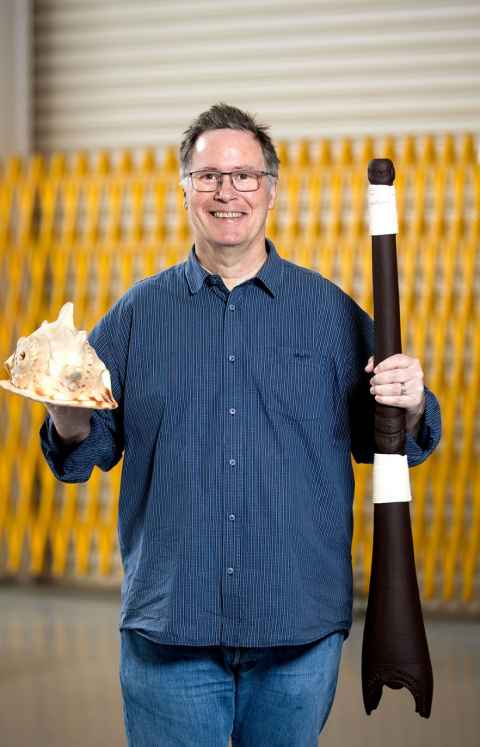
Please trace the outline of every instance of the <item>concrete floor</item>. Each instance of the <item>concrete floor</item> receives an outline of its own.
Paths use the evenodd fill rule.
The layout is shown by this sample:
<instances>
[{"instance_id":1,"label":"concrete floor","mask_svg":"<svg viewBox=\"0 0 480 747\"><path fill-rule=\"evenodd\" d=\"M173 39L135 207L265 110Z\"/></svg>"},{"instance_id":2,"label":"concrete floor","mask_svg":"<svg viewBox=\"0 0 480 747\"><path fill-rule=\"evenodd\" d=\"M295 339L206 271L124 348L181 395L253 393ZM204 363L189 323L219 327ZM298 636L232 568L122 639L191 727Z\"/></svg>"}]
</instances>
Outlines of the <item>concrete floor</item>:
<instances>
[{"instance_id":1,"label":"concrete floor","mask_svg":"<svg viewBox=\"0 0 480 747\"><path fill-rule=\"evenodd\" d=\"M79 591L49 586L20 586L2 585L0 591L0 747L126 747L123 725L120 689L118 678L119 636L117 625L120 593L109 591ZM426 624L435 678L435 691L431 719L425 720L415 713L413 699L408 691L385 689L378 709L369 718L364 714L361 691L360 667L363 621L356 620L344 648L336 700L319 744L334 747L480 747L480 625L478 621L453 621L427 619Z\"/></svg>"}]
</instances>

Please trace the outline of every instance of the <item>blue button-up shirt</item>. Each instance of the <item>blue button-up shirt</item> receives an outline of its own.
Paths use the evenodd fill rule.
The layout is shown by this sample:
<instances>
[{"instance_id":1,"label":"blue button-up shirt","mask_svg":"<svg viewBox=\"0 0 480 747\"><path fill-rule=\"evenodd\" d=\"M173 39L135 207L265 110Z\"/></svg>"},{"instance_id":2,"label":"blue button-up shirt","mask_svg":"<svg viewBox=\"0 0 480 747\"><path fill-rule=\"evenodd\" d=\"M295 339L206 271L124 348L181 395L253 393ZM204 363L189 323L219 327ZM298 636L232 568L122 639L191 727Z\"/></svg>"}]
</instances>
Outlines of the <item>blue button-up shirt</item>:
<instances>
[{"instance_id":1,"label":"blue button-up shirt","mask_svg":"<svg viewBox=\"0 0 480 747\"><path fill-rule=\"evenodd\" d=\"M111 469L124 453L118 519L119 544L124 568L120 628L133 628L162 643L192 645L267 646L308 643L336 630L349 631L352 617L352 573L351 560L353 480L351 453L360 462L373 461L373 401L364 367L373 349L373 320L345 293L318 273L282 259L271 242L267 242L268 258L256 276L228 291L219 275L209 274L199 263L193 247L187 260L135 284L96 325L88 338L111 373L113 393L119 409L93 412L90 435L77 446L63 447L48 416L40 431L43 452L56 478L66 482L85 482L96 465L105 471ZM407 437L408 464L420 464L438 443L441 428L438 401L426 388L426 409L417 438Z\"/></svg>"}]
</instances>

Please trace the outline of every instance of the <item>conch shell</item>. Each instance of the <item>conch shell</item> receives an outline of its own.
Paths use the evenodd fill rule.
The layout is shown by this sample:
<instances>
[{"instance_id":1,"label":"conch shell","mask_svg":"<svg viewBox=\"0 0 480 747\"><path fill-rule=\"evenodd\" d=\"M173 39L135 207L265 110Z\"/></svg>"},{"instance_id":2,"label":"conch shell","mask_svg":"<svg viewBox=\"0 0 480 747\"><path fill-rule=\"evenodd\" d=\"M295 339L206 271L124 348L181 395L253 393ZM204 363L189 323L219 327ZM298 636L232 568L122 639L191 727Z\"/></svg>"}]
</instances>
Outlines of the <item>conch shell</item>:
<instances>
[{"instance_id":1,"label":"conch shell","mask_svg":"<svg viewBox=\"0 0 480 747\"><path fill-rule=\"evenodd\" d=\"M57 320L51 323L43 321L40 327L27 337L22 337L18 340L15 352L5 362L13 386L28 393L59 403L84 402L87 407L98 402L100 407L114 408L118 406L112 394L110 373L87 340L87 331L75 329L73 315L73 303L67 302L61 307Z\"/></svg>"}]
</instances>

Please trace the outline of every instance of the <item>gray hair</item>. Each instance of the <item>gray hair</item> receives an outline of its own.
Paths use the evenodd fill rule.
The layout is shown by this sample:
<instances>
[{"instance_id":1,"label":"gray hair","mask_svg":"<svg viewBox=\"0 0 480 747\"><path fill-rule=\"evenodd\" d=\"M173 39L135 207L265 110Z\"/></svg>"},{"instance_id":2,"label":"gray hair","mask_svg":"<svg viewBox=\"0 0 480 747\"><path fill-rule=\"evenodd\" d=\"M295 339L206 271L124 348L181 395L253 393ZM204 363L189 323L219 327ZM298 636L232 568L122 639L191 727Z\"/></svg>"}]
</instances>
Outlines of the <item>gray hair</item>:
<instances>
[{"instance_id":1,"label":"gray hair","mask_svg":"<svg viewBox=\"0 0 480 747\"><path fill-rule=\"evenodd\" d=\"M267 132L270 127L257 123L252 115L237 108L223 103L218 103L201 113L184 133L185 136L180 146L180 167L182 181L187 176L191 161L192 151L198 138L206 131L221 129L230 129L251 132L259 143L263 154L266 166L266 171L276 177L278 176L279 159L271 139Z\"/></svg>"}]
</instances>

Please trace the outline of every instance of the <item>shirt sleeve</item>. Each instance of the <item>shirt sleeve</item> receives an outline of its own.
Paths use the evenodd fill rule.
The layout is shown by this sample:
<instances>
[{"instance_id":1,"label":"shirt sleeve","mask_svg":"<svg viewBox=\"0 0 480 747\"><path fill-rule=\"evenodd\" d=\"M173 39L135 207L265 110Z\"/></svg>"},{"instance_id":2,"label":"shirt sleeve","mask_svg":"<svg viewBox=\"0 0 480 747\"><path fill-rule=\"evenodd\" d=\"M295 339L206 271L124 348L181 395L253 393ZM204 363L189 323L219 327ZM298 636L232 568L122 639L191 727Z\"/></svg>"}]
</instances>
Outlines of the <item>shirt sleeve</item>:
<instances>
[{"instance_id":1,"label":"shirt sleeve","mask_svg":"<svg viewBox=\"0 0 480 747\"><path fill-rule=\"evenodd\" d=\"M50 415L47 416L40 430L40 439L42 451L49 466L56 478L64 482L73 483L82 483L88 480L95 465L99 466L104 472L110 470L121 458L123 449L120 431L114 417L105 411L94 411L91 420L91 430L89 436L78 444L66 445L58 435Z\"/></svg>"},{"instance_id":2,"label":"shirt sleeve","mask_svg":"<svg viewBox=\"0 0 480 747\"><path fill-rule=\"evenodd\" d=\"M374 463L374 409L375 401L370 392L370 375L363 371L367 361L374 351L374 321L353 301L351 329L350 360L346 364L349 370L348 381L348 403L351 439L351 450L356 463ZM441 415L438 400L428 387L424 385L425 403L425 410L420 422L416 436L406 432L405 449L409 467L421 464L433 451L441 439Z\"/></svg>"},{"instance_id":3,"label":"shirt sleeve","mask_svg":"<svg viewBox=\"0 0 480 747\"><path fill-rule=\"evenodd\" d=\"M119 406L114 410L94 410L91 419L91 430L89 436L78 444L66 445L57 433L50 415L46 416L39 433L41 449L50 468L57 479L69 483L80 483L88 480L95 465L104 471L110 470L122 457L124 446L123 419L123 394L131 321L131 310L127 295L118 301L97 324L88 337L90 343L110 372L112 385L112 393Z\"/></svg>"},{"instance_id":4,"label":"shirt sleeve","mask_svg":"<svg viewBox=\"0 0 480 747\"><path fill-rule=\"evenodd\" d=\"M406 437L406 451L409 466L414 466L423 462L432 452L438 444L441 438L442 428L440 406L436 397L428 387L424 386L425 402L425 410L420 421L419 428L416 437L407 432Z\"/></svg>"}]
</instances>

